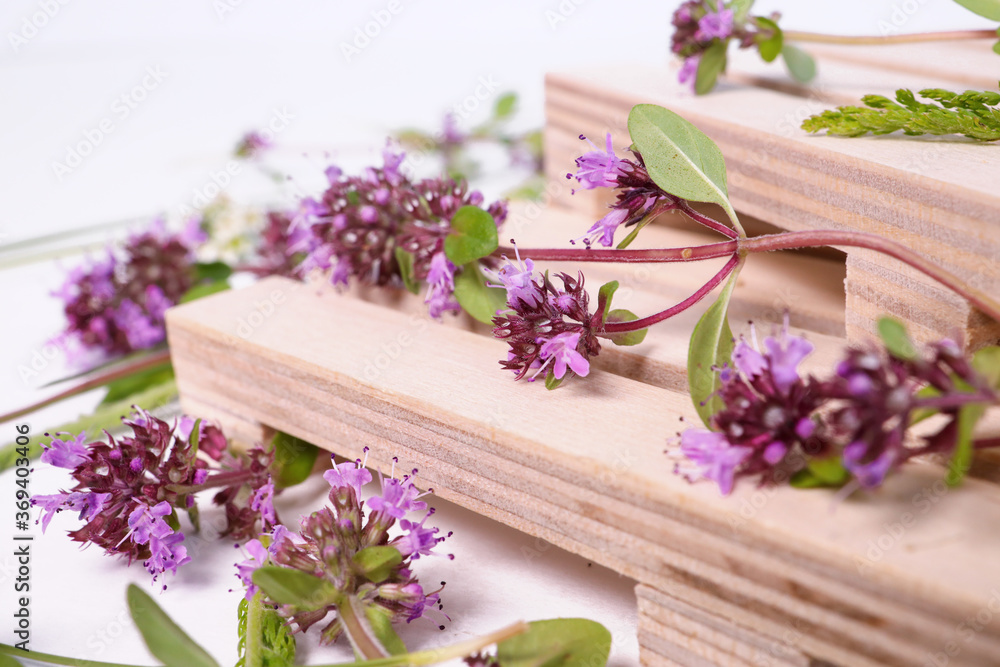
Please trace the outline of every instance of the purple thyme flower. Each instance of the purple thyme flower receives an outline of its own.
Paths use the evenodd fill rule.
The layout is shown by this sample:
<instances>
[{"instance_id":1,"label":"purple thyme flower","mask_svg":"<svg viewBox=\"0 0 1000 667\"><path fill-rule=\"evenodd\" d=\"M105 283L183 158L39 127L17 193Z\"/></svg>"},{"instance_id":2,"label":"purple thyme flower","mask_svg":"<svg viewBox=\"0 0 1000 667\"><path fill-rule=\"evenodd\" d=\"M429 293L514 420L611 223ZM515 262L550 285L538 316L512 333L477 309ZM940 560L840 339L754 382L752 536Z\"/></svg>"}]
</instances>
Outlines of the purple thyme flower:
<instances>
[{"instance_id":1,"label":"purple thyme flower","mask_svg":"<svg viewBox=\"0 0 1000 667\"><path fill-rule=\"evenodd\" d=\"M265 529L269 528L277 523L276 515L273 503L275 488L273 481L269 476L267 482L258 488L253 494L250 501L250 509L260 513L262 524Z\"/></svg>"},{"instance_id":2,"label":"purple thyme flower","mask_svg":"<svg viewBox=\"0 0 1000 667\"><path fill-rule=\"evenodd\" d=\"M487 275L498 282L490 286L497 287L503 287L507 292L507 304L512 308L516 309L520 306L527 308L534 308L541 304L544 299L544 294L542 290L533 280L534 263L530 258L522 262L515 244L516 264L510 261L506 256L501 256L505 263L494 273L487 270Z\"/></svg>"},{"instance_id":3,"label":"purple thyme flower","mask_svg":"<svg viewBox=\"0 0 1000 667\"><path fill-rule=\"evenodd\" d=\"M265 151L273 147L273 141L268 137L257 131L249 131L242 137L235 150L235 156L243 158L254 159L258 157Z\"/></svg>"},{"instance_id":4,"label":"purple thyme flower","mask_svg":"<svg viewBox=\"0 0 1000 667\"><path fill-rule=\"evenodd\" d=\"M86 438L86 432L82 432L75 438L62 440L55 437L47 447L43 446L43 452L40 458L42 462L61 468L74 469L89 460L90 454L89 450L85 444Z\"/></svg>"},{"instance_id":5,"label":"purple thyme flower","mask_svg":"<svg viewBox=\"0 0 1000 667\"><path fill-rule=\"evenodd\" d=\"M687 463L677 465L675 472L682 474L690 481L701 479L707 479L715 482L724 496L731 493L737 468L752 455L753 449L749 447L734 446L727 441L725 434L704 429L692 428L681 433L681 451L687 459Z\"/></svg>"},{"instance_id":6,"label":"purple thyme flower","mask_svg":"<svg viewBox=\"0 0 1000 667\"><path fill-rule=\"evenodd\" d=\"M425 302L428 306L429 313L432 318L440 319L442 314L447 311L460 312L461 307L453 295L455 287L454 282L454 276L457 268L447 257L443 251L433 254L427 276L428 289Z\"/></svg>"},{"instance_id":7,"label":"purple thyme flower","mask_svg":"<svg viewBox=\"0 0 1000 667\"><path fill-rule=\"evenodd\" d=\"M733 34L734 20L734 10L723 8L721 0L719 0L718 9L705 14L698 22L698 30L695 36L699 41L706 41L714 39L724 40L728 38Z\"/></svg>"},{"instance_id":8,"label":"purple thyme flower","mask_svg":"<svg viewBox=\"0 0 1000 667\"><path fill-rule=\"evenodd\" d=\"M613 148L611 132L606 135L606 152L602 152L588 139L580 134L580 140L586 140L591 146L593 150L576 159L577 171L575 175L570 174L566 176L574 176L584 189L592 189L600 187L614 187L618 185L619 175L625 174L629 167L629 163L616 156Z\"/></svg>"},{"instance_id":9,"label":"purple thyme flower","mask_svg":"<svg viewBox=\"0 0 1000 667\"><path fill-rule=\"evenodd\" d=\"M553 375L560 380L564 377L568 368L581 377L587 376L589 372L589 361L576 349L579 345L581 332L566 332L557 335L547 340L541 338L536 341L541 345L539 355L542 360L546 360L539 372L547 365L549 361L554 361Z\"/></svg>"},{"instance_id":10,"label":"purple thyme flower","mask_svg":"<svg viewBox=\"0 0 1000 667\"><path fill-rule=\"evenodd\" d=\"M362 484L372 479L359 462L339 464L324 476L331 482L330 505L301 519L299 535L290 533L266 553L255 546L251 552L252 559L238 565L240 579L251 584L252 571L268 559L277 566L295 569L322 580L340 592L334 599L316 600L297 605L279 606L279 612L303 631L333 614L321 633L320 642L325 644L334 642L343 632L338 605L353 597L370 613L385 614L391 622L413 621L440 604L439 591L426 593L412 572L412 561L420 557L433 554L436 546L448 536L438 536L439 529L424 526L433 509L419 520L409 513L425 511L427 504L417 499L421 495L414 485L412 475L400 479L381 477L382 492L367 501L372 511L366 515L358 493ZM397 549L401 558L399 562L370 579L369 574L359 567L363 561L356 556L372 547ZM403 534L390 537L398 519Z\"/></svg>"},{"instance_id":11,"label":"purple thyme flower","mask_svg":"<svg viewBox=\"0 0 1000 667\"><path fill-rule=\"evenodd\" d=\"M689 84L691 91L694 92L695 88L697 73L700 63L701 55L695 55L685 59L678 73L678 81L682 84Z\"/></svg>"},{"instance_id":12,"label":"purple thyme flower","mask_svg":"<svg viewBox=\"0 0 1000 667\"><path fill-rule=\"evenodd\" d=\"M611 247L614 243L614 235L618 228L629 216L628 211L623 209L613 209L590 228L585 236L581 239L589 248L595 241L606 247Z\"/></svg>"}]
</instances>

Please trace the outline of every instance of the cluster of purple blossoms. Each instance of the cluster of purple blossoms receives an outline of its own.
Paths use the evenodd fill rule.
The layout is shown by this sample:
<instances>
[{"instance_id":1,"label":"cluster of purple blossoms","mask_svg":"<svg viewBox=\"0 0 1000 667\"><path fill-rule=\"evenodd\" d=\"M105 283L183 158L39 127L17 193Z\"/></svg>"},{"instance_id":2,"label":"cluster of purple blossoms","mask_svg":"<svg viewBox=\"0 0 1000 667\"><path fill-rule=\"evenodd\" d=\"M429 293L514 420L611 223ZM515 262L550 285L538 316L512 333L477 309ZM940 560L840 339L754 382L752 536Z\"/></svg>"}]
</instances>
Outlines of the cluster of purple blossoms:
<instances>
[{"instance_id":1,"label":"cluster of purple blossoms","mask_svg":"<svg viewBox=\"0 0 1000 667\"><path fill-rule=\"evenodd\" d=\"M346 176L336 166L326 170L330 185L320 198L303 200L298 219L305 227L295 230L289 252L303 253L304 258L297 268L300 276L315 270L329 271L332 284L347 286L351 278L363 284L379 286L403 286L405 281L397 256L398 250L408 253L412 258L412 281L428 285L426 301L433 316L438 317L444 312L458 309L453 297L455 273L463 268L452 265L444 255L444 240L450 231L453 215L464 206L482 206L484 197L477 191L470 191L465 182L447 178L412 181L404 175L400 168L404 155L385 149L383 168L367 168L361 176ZM507 216L506 202L495 202L486 208L499 228Z\"/></svg>"},{"instance_id":2,"label":"cluster of purple blossoms","mask_svg":"<svg viewBox=\"0 0 1000 667\"><path fill-rule=\"evenodd\" d=\"M736 478L755 477L761 485L778 484L806 469L812 460L832 460L836 456L852 488L877 488L891 472L914 456L951 453L957 445L957 416L964 405L996 403L1000 398L954 343L945 341L931 345L927 356L902 357L872 349L849 349L830 380L802 376L798 367L814 348L807 340L787 333L787 322L780 335L765 338L763 353L743 340L736 344L731 363L720 370L721 388L716 392L723 406L711 419L712 430L692 427L680 434L680 453L684 458L675 469L690 480L711 479L725 495L731 492ZM947 416L942 427L929 435L907 435L915 414L921 410L931 410ZM920 390L930 387L930 397Z\"/></svg>"},{"instance_id":3,"label":"cluster of purple blossoms","mask_svg":"<svg viewBox=\"0 0 1000 667\"><path fill-rule=\"evenodd\" d=\"M237 565L238 575L247 588L248 600L256 591L252 578L254 570L265 564L295 569L313 576L332 586L337 593L329 599L312 600L308 605L283 605L278 610L303 632L333 614L321 631L321 643L332 643L346 630L337 606L354 600L367 610L385 615L394 623L415 620L436 607L440 613L440 591L426 592L411 570L412 561L438 553L434 550L447 537L425 523L434 513L421 498L425 495L414 484L415 470L399 479L380 476L381 492L362 502L362 487L372 481L372 475L359 460L335 465L323 475L332 487L329 493L330 506L303 517L297 534L280 526L260 540L253 540L246 546L250 559ZM366 570L359 555L373 547L391 547L399 553L399 560L387 571L381 570L375 575Z\"/></svg>"},{"instance_id":4,"label":"cluster of purple blossoms","mask_svg":"<svg viewBox=\"0 0 1000 667\"><path fill-rule=\"evenodd\" d=\"M621 227L631 227L650 216L685 207L685 201L668 193L655 184L648 174L642 156L634 150L630 150L634 159L619 158L614 152L611 134L607 133L606 150L602 151L581 134L580 139L588 141L593 149L576 159L577 172L567 174L567 179L575 178L583 189L592 189L600 187L616 188L620 191L609 213L595 223L580 240L588 247L595 243L607 247L613 246L615 233Z\"/></svg>"},{"instance_id":5,"label":"cluster of purple blossoms","mask_svg":"<svg viewBox=\"0 0 1000 667\"><path fill-rule=\"evenodd\" d=\"M521 262L519 255L516 263L507 260L492 277L497 282L493 286L506 288L508 312L499 313L493 320L493 335L509 344L508 360L500 362L501 366L516 373L516 379L527 377L531 382L540 375L562 381L569 370L579 376L586 376L589 372L589 358L599 355L600 344L595 331L602 321L601 313L590 315L588 298L582 273L576 279L564 273L556 275L563 287L556 287L547 273L535 279L532 259Z\"/></svg>"},{"instance_id":6,"label":"cluster of purple blossoms","mask_svg":"<svg viewBox=\"0 0 1000 667\"><path fill-rule=\"evenodd\" d=\"M680 5L673 15L672 22L674 29L671 46L673 53L685 60L678 77L681 83L689 83L693 86L702 54L718 41L727 42L731 39L738 40L740 48L749 48L755 45L763 32L773 30L767 26L759 26L753 19L737 22L734 10L726 8L723 0L689 0ZM781 16L775 13L769 18L776 22Z\"/></svg>"},{"instance_id":7,"label":"cluster of purple blossoms","mask_svg":"<svg viewBox=\"0 0 1000 667\"><path fill-rule=\"evenodd\" d=\"M178 302L194 283L194 248L202 239L196 223L192 223L182 234L170 234L158 220L148 231L131 236L119 255L109 251L106 259L71 270L62 288L54 294L62 299L68 326L60 338L65 344L111 356L153 347L165 340L164 312Z\"/></svg>"},{"instance_id":8,"label":"cluster of purple blossoms","mask_svg":"<svg viewBox=\"0 0 1000 667\"><path fill-rule=\"evenodd\" d=\"M70 470L76 484L72 489L55 494L34 496L31 503L42 508L40 520L44 532L56 513L66 510L77 512L84 525L68 534L75 541L99 546L109 554L143 562L154 578L165 571L174 571L189 560L178 523L178 511L195 512L195 493L208 488L221 488L214 502L225 507L228 523L224 533L239 539L258 533L258 519L265 530L277 521L271 501L274 492L267 472L273 456L257 448L238 458L228 453L226 440L219 428L184 416L172 425L140 410L124 423L132 429L132 435L88 443L84 432L75 438L54 438L42 453L41 461Z\"/></svg>"}]
</instances>

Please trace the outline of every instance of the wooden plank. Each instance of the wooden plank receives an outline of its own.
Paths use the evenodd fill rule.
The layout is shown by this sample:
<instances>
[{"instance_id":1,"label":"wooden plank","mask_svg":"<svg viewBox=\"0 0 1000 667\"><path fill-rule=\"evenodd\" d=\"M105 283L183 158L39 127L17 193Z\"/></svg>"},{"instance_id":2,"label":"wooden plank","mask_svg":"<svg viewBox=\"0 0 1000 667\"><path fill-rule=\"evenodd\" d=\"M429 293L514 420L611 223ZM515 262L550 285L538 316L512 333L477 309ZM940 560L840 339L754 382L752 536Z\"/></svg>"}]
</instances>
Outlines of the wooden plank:
<instances>
[{"instance_id":1,"label":"wooden plank","mask_svg":"<svg viewBox=\"0 0 1000 667\"><path fill-rule=\"evenodd\" d=\"M891 664L903 664L915 645L933 649L968 615L988 604L990 587L1000 587L1000 574L985 561L996 549L1000 536L979 529L1000 519L1000 489L976 482L951 494L884 551L866 561L867 540L883 539L884 525L912 508L912 495L941 479L938 469L920 466L890 482L880 495L859 504L842 503L830 517L831 494L777 489L756 510L756 490L740 487L732 498L720 498L710 484L690 485L673 475L662 449L679 416L693 417L688 399L683 395L595 371L586 383L572 383L556 392L514 383L494 366L501 345L470 333L442 327L430 334L408 316L276 278L247 289L172 309L167 320L182 396L194 395L202 406L223 398L225 413L242 410L241 417L287 431L353 457L363 444L377 444L372 460L382 463L404 446L423 456L425 477L443 494L475 499L477 512L494 506L522 530L544 525L546 537L662 589L678 578L712 590L777 622L781 615L808 622L815 646L838 642L867 651L883 642ZM277 304L246 339L232 340L236 327L269 299ZM986 628L964 652L969 657L1000 649L1000 628ZM642 420L620 420L621 404L610 396L628 396L629 413L644 415ZM624 443L613 459L607 443Z\"/></svg>"},{"instance_id":2,"label":"wooden plank","mask_svg":"<svg viewBox=\"0 0 1000 667\"><path fill-rule=\"evenodd\" d=\"M567 158L577 134L599 135L611 129L617 146L627 145L628 137L606 119L625 118L632 105L639 102L655 102L676 110L714 138L728 160L730 194L736 208L786 229L853 229L877 233L899 240L969 280L995 292L1000 285L1000 244L995 230L1000 223L1000 194L992 183L1000 165L1000 153L995 147L954 141L897 139L893 137L850 139L808 135L798 130L803 101L798 97L752 88L737 88L716 92L708 98L693 98L653 71L630 68L627 72L550 75L547 80L547 145L563 152L552 157L556 163ZM857 265L848 280L848 295L863 295L887 279L903 288L896 294L889 314L923 325L934 319L925 283L908 268L884 269L873 274ZM956 327L967 344L978 345L1000 338L1000 326L984 320L963 302L957 300L947 316L948 324L922 327L925 338L954 335ZM873 334L874 321L857 312L848 334L854 339ZM588 210L587 203L575 203L577 210ZM597 210L602 202L593 199L589 205ZM742 110L739 115L728 114L733 107Z\"/></svg>"}]
</instances>

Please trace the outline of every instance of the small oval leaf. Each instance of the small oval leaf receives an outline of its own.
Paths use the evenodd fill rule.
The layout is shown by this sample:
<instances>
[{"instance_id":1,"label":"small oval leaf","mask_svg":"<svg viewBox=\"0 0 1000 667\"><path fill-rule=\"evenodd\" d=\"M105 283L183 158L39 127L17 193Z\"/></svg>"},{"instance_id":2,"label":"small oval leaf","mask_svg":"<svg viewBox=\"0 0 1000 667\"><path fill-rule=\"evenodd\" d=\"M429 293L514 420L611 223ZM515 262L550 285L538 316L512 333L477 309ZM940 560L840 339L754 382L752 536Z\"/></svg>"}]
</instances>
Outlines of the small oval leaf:
<instances>
[{"instance_id":1,"label":"small oval leaf","mask_svg":"<svg viewBox=\"0 0 1000 667\"><path fill-rule=\"evenodd\" d=\"M353 558L353 561L357 567L359 573L374 583L380 583L390 576L394 568L402 562L403 557L399 550L392 546L385 545L368 547L357 552Z\"/></svg>"},{"instance_id":2,"label":"small oval leaf","mask_svg":"<svg viewBox=\"0 0 1000 667\"><path fill-rule=\"evenodd\" d=\"M414 255L401 247L397 246L394 251L396 259L405 288L413 294L419 294L419 286L414 275Z\"/></svg>"},{"instance_id":3,"label":"small oval leaf","mask_svg":"<svg viewBox=\"0 0 1000 667\"><path fill-rule=\"evenodd\" d=\"M716 85L719 76L725 71L727 63L727 53L728 41L717 41L703 53L699 61L695 81L695 94L704 95L712 91Z\"/></svg>"},{"instance_id":4,"label":"small oval leaf","mask_svg":"<svg viewBox=\"0 0 1000 667\"><path fill-rule=\"evenodd\" d=\"M333 604L337 599L339 594L332 584L320 578L298 570L275 566L262 566L253 573L253 582L275 603L292 605L302 607L316 607L322 604Z\"/></svg>"},{"instance_id":5,"label":"small oval leaf","mask_svg":"<svg viewBox=\"0 0 1000 667\"><path fill-rule=\"evenodd\" d=\"M642 156L651 179L666 192L690 201L716 203L725 209L741 237L745 235L728 198L725 162L717 145L695 126L672 111L653 104L640 104L632 108L628 120L628 128L635 147Z\"/></svg>"},{"instance_id":6,"label":"small oval leaf","mask_svg":"<svg viewBox=\"0 0 1000 667\"><path fill-rule=\"evenodd\" d=\"M715 395L721 385L719 374L715 369L730 361L734 347L733 336L728 320L728 306L739 272L738 266L717 299L701 317L692 334L688 356L688 378L691 396L695 408L705 425L711 428L711 417L722 408L721 400Z\"/></svg>"},{"instance_id":7,"label":"small oval leaf","mask_svg":"<svg viewBox=\"0 0 1000 667\"><path fill-rule=\"evenodd\" d=\"M959 4L969 10L981 16L994 21L1000 21L1000 0L954 0Z\"/></svg>"},{"instance_id":8,"label":"small oval leaf","mask_svg":"<svg viewBox=\"0 0 1000 667\"><path fill-rule=\"evenodd\" d=\"M643 342L648 332L648 328L644 328L636 331L609 334L608 337L614 344L621 346L630 346L637 345ZM639 317L627 309L616 309L609 312L606 321L610 323L636 321Z\"/></svg>"},{"instance_id":9,"label":"small oval leaf","mask_svg":"<svg viewBox=\"0 0 1000 667\"><path fill-rule=\"evenodd\" d=\"M475 319L486 324L491 324L497 310L506 309L506 291L500 288L487 286L485 278L480 269L478 262L472 262L463 266L461 271L457 272L454 279L455 284L454 297L465 311Z\"/></svg>"},{"instance_id":10,"label":"small oval leaf","mask_svg":"<svg viewBox=\"0 0 1000 667\"><path fill-rule=\"evenodd\" d=\"M317 447L308 442L283 432L277 432L272 439L272 446L274 450L274 460L271 471L273 481L278 488L285 488L299 484L306 480L311 473L319 452Z\"/></svg>"},{"instance_id":11,"label":"small oval leaf","mask_svg":"<svg viewBox=\"0 0 1000 667\"><path fill-rule=\"evenodd\" d=\"M130 584L127 590L127 602L130 613L150 653L167 667L219 667L218 663L200 646L191 639L163 610L151 597L134 584Z\"/></svg>"},{"instance_id":12,"label":"small oval leaf","mask_svg":"<svg viewBox=\"0 0 1000 667\"><path fill-rule=\"evenodd\" d=\"M528 631L500 642L497 646L497 656L502 667L602 667L607 664L612 642L611 633L602 625L591 620L570 618L530 622Z\"/></svg>"},{"instance_id":13,"label":"small oval leaf","mask_svg":"<svg viewBox=\"0 0 1000 667\"><path fill-rule=\"evenodd\" d=\"M917 359L919 355L917 348L909 336L903 323L891 317L881 317L877 323L878 333L888 352L901 360L910 361Z\"/></svg>"},{"instance_id":14,"label":"small oval leaf","mask_svg":"<svg viewBox=\"0 0 1000 667\"><path fill-rule=\"evenodd\" d=\"M457 266L464 265L489 255L499 247L496 224L492 216L486 211L476 206L469 205L461 207L451 219L451 230L444 242L444 251L449 260Z\"/></svg>"},{"instance_id":15,"label":"small oval leaf","mask_svg":"<svg viewBox=\"0 0 1000 667\"><path fill-rule=\"evenodd\" d=\"M811 55L800 49L790 44L785 43L781 51L786 67L793 78L802 83L809 83L815 78L817 70L815 62Z\"/></svg>"}]
</instances>

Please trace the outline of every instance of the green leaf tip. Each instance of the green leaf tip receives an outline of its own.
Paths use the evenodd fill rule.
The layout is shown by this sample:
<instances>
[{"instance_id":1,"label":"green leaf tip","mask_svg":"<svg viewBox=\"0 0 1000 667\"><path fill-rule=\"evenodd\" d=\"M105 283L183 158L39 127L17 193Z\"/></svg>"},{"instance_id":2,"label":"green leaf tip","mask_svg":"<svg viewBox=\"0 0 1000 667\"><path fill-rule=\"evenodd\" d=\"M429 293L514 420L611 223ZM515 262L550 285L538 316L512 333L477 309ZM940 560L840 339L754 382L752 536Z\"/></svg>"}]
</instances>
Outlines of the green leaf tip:
<instances>
[{"instance_id":1,"label":"green leaf tip","mask_svg":"<svg viewBox=\"0 0 1000 667\"><path fill-rule=\"evenodd\" d=\"M127 590L127 602L130 613L150 653L166 667L219 667L218 663L199 645L178 626L150 596L134 584L130 584Z\"/></svg>"},{"instance_id":2,"label":"green leaf tip","mask_svg":"<svg viewBox=\"0 0 1000 667\"><path fill-rule=\"evenodd\" d=\"M722 407L721 399L716 394L722 382L716 369L731 361L734 344L733 334L728 322L728 306L739 272L737 268L716 300L701 317L692 334L688 356L688 379L692 401L697 412L706 426L711 428L711 419Z\"/></svg>"}]
</instances>

